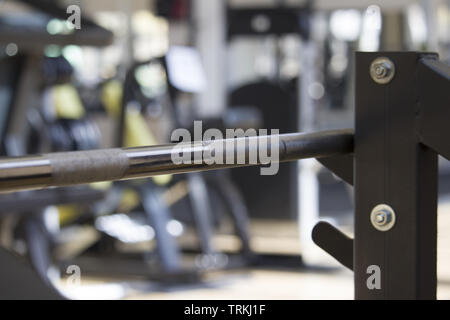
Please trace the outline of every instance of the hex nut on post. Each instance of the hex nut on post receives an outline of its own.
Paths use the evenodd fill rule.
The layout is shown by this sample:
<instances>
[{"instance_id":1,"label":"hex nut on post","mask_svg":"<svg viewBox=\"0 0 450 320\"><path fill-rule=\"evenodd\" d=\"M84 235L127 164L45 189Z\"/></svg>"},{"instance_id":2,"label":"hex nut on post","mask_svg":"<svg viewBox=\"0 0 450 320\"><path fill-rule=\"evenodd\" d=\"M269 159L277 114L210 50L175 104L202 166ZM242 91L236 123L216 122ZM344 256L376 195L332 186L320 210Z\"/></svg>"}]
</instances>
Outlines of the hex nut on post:
<instances>
[{"instance_id":1,"label":"hex nut on post","mask_svg":"<svg viewBox=\"0 0 450 320\"><path fill-rule=\"evenodd\" d=\"M395 74L395 66L393 62L389 59L385 57L379 57L373 61L370 67L370 75L371 77L376 83L381 84L386 84L390 82L393 78Z\"/></svg>"},{"instance_id":2,"label":"hex nut on post","mask_svg":"<svg viewBox=\"0 0 450 320\"><path fill-rule=\"evenodd\" d=\"M380 204L375 207L372 211L370 217L371 222L374 228L380 231L384 232L390 230L395 225L396 217L394 210L388 205L384 204Z\"/></svg>"}]
</instances>

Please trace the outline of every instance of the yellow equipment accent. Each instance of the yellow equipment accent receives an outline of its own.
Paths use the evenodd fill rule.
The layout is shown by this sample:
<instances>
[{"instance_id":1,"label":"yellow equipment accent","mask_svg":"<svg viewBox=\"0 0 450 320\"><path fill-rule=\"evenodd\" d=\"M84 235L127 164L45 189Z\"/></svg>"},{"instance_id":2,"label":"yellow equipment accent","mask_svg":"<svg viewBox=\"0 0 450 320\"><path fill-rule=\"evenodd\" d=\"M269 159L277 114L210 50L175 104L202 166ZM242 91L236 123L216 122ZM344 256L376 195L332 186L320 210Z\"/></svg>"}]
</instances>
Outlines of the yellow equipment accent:
<instances>
[{"instance_id":1,"label":"yellow equipment accent","mask_svg":"<svg viewBox=\"0 0 450 320\"><path fill-rule=\"evenodd\" d=\"M123 92L123 87L120 81L116 80L111 80L104 84L102 89L101 96L101 100L109 116L117 119L120 115L121 110L122 106Z\"/></svg>"},{"instance_id":2,"label":"yellow equipment accent","mask_svg":"<svg viewBox=\"0 0 450 320\"><path fill-rule=\"evenodd\" d=\"M63 119L79 119L83 118L85 114L85 110L83 106L82 102L76 89L72 85L68 84L54 85L51 90L53 105L54 103L54 110L57 117Z\"/></svg>"},{"instance_id":3,"label":"yellow equipment accent","mask_svg":"<svg viewBox=\"0 0 450 320\"><path fill-rule=\"evenodd\" d=\"M125 120L125 147L135 147L156 145L157 143L156 139L150 130L148 125L145 119L139 111L131 109L127 109ZM164 185L170 182L172 178L172 175L160 175L152 178L156 183L160 185Z\"/></svg>"}]
</instances>

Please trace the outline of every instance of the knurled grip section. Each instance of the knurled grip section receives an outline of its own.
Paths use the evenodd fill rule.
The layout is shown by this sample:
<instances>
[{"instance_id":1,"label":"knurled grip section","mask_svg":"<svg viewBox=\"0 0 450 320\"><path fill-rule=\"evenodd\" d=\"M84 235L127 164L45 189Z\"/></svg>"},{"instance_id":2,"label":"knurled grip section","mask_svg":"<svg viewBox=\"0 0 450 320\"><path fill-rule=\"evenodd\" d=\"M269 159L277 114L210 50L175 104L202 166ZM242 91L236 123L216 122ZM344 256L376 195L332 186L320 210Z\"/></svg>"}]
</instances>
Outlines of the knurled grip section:
<instances>
[{"instance_id":1,"label":"knurled grip section","mask_svg":"<svg viewBox=\"0 0 450 320\"><path fill-rule=\"evenodd\" d=\"M53 185L68 185L79 184L102 181L120 180L124 175L129 167L129 160L125 151L118 149L108 149L104 150L80 151L68 153L53 153L44 155L49 159L52 173Z\"/></svg>"}]
</instances>

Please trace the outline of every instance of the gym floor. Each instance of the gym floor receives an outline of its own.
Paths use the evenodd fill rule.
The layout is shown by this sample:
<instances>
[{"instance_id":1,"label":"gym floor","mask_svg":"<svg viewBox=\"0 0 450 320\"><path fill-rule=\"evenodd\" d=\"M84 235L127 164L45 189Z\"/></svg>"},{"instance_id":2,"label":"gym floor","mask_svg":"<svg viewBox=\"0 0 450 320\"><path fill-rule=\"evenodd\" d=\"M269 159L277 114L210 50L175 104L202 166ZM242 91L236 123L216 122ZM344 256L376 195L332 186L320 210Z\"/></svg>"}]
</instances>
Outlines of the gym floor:
<instances>
[{"instance_id":1,"label":"gym floor","mask_svg":"<svg viewBox=\"0 0 450 320\"><path fill-rule=\"evenodd\" d=\"M204 283L192 285L176 285L169 287L141 281L134 281L88 278L82 278L81 287L64 287L73 298L94 299L176 299L187 299L191 300L204 299L236 299L240 300L253 299L353 299L353 283L352 272L336 265L336 267L319 269L303 268L293 271L289 270L249 269L210 273ZM450 299L450 246L450 234L444 230L450 230L450 198L440 200L439 211L439 227L438 238L438 299ZM271 244L273 250L282 248L285 253L299 251L295 224L290 224L271 221L254 223L253 232L257 235L259 230L265 230L266 234L264 238L254 237L254 244L256 248ZM267 230L271 230L271 234L267 235ZM266 228L269 223L271 228Z\"/></svg>"}]
</instances>

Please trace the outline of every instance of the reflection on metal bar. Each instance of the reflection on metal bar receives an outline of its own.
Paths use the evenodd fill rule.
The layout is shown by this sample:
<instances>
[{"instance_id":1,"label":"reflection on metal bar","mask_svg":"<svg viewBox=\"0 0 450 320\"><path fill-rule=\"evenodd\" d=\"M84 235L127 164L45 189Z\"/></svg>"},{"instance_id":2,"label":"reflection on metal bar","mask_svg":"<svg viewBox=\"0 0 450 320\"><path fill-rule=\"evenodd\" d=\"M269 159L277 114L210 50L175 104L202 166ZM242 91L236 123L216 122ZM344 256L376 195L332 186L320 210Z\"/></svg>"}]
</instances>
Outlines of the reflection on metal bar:
<instances>
[{"instance_id":1,"label":"reflection on metal bar","mask_svg":"<svg viewBox=\"0 0 450 320\"><path fill-rule=\"evenodd\" d=\"M271 154L271 143L273 136L260 136L258 137L245 137L202 142L184 143L182 149L184 158L197 159L201 160L196 162L176 164L171 160L175 145L180 150L180 144L136 148L118 149L109 149L46 154L22 157L13 157L0 159L0 192L7 192L30 189L37 189L56 186L64 186L82 184L103 181L110 181L142 178L165 174L172 174L235 167L267 164L258 157L256 162L250 161L252 153L262 154ZM353 153L353 130L347 129L310 133L279 134L278 154L278 162L291 161L308 158L318 158L335 155ZM231 153L245 155L245 160L238 163L225 161L211 164L211 157L215 156L211 148L218 145L223 145L223 155Z\"/></svg>"}]
</instances>

